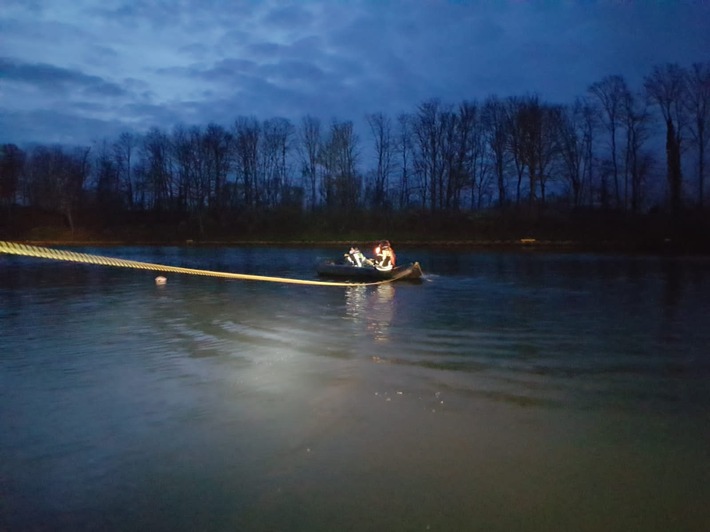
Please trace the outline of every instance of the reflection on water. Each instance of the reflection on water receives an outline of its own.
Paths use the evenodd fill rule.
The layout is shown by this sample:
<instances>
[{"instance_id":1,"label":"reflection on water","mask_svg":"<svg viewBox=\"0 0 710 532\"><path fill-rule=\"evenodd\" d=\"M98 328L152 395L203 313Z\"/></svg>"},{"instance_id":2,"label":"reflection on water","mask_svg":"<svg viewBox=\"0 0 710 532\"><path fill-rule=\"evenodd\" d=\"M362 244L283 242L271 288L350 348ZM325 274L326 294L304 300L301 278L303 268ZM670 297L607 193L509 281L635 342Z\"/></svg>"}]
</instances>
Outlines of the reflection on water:
<instances>
[{"instance_id":1,"label":"reflection on water","mask_svg":"<svg viewBox=\"0 0 710 532\"><path fill-rule=\"evenodd\" d=\"M709 520L710 359L710 271L707 261L616 257L417 252L428 276L423 283L321 288L230 281L172 275L165 286L155 286L154 273L0 257L0 530L331 530L336 529L439 530L702 530ZM328 250L135 248L109 250L126 258L219 270L312 278L314 259Z\"/></svg>"},{"instance_id":2,"label":"reflection on water","mask_svg":"<svg viewBox=\"0 0 710 532\"><path fill-rule=\"evenodd\" d=\"M364 286L354 286L345 288L346 308L347 316L357 323L365 325L365 329L370 333L375 342L387 342L389 329L393 318L395 301L394 297L396 288L394 284L383 284L372 287Z\"/></svg>"}]
</instances>

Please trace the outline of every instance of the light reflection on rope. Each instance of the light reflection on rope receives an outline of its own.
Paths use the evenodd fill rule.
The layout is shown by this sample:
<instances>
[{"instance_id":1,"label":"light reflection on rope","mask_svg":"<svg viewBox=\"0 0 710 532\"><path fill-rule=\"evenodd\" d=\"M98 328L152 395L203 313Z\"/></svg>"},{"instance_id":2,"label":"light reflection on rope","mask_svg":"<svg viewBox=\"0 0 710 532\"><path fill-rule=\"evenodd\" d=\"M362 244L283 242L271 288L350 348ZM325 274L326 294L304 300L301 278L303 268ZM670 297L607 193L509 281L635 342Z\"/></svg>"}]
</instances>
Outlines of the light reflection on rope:
<instances>
[{"instance_id":1,"label":"light reflection on rope","mask_svg":"<svg viewBox=\"0 0 710 532\"><path fill-rule=\"evenodd\" d=\"M4 241L0 241L0 253L30 257L98 265L120 267L165 272L243 280L319 286L369 286L385 284L395 281L404 276L409 272L404 272L400 275L386 280L366 283L336 282L308 280L214 271L180 267L143 262L69 251Z\"/></svg>"}]
</instances>

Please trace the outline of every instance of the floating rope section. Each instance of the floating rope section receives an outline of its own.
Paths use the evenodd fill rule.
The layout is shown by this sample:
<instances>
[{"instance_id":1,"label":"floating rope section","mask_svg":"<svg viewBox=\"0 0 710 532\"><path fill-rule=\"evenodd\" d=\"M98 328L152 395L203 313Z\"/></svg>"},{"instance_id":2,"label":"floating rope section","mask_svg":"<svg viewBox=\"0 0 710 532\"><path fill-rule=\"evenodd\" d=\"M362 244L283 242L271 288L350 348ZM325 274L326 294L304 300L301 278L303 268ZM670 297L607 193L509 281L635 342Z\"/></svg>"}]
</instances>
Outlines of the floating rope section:
<instances>
[{"instance_id":1,"label":"floating rope section","mask_svg":"<svg viewBox=\"0 0 710 532\"><path fill-rule=\"evenodd\" d=\"M223 278L241 280L319 286L369 286L389 283L397 280L407 273L384 280L366 283L333 282L286 278L205 270L135 261L103 256L35 246L4 241L0 241L0 253L30 257L90 264L146 270Z\"/></svg>"}]
</instances>

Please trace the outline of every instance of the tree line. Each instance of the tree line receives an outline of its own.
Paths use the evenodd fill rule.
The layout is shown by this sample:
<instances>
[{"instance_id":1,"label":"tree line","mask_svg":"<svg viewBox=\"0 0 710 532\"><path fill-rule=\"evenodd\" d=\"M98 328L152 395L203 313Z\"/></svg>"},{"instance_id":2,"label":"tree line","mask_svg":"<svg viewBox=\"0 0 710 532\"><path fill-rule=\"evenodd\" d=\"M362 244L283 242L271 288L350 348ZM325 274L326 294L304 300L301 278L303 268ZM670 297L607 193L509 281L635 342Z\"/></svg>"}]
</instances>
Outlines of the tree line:
<instances>
[{"instance_id":1,"label":"tree line","mask_svg":"<svg viewBox=\"0 0 710 532\"><path fill-rule=\"evenodd\" d=\"M273 219L288 223L316 219L343 229L368 220L383 223L405 213L420 212L436 217L454 213L513 212L543 215L549 209L573 211L584 209L640 214L654 205L676 216L690 207L703 211L705 200L706 157L710 120L710 66L709 62L683 67L676 64L657 65L644 79L643 87L633 90L621 75L610 75L588 87L587 93L568 105L550 104L534 94L448 104L434 98L420 103L414 111L393 117L381 111L366 115L370 156L363 156L363 146L352 121L335 119L327 124L308 114L296 124L283 118L238 117L231 125L175 126L170 132L155 126L143 135L125 131L117 139L97 141L91 147L39 146L23 149L13 144L0 145L0 201L8 213L12 206L34 207L62 214L73 231L76 218L93 212L92 223L120 225L141 215L146 219L185 223L201 236L212 227L258 227Z\"/></svg>"}]
</instances>

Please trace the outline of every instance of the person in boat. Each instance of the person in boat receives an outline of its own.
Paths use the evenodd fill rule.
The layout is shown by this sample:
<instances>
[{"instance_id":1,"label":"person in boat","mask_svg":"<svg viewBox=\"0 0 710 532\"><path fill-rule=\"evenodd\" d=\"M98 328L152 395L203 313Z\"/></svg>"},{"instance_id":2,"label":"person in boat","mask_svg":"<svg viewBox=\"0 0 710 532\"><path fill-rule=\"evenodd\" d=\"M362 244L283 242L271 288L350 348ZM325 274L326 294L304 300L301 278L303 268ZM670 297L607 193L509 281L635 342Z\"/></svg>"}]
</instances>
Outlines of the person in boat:
<instances>
[{"instance_id":1,"label":"person in boat","mask_svg":"<svg viewBox=\"0 0 710 532\"><path fill-rule=\"evenodd\" d=\"M366 258L362 252L356 247L351 247L349 251L345 256L347 261L352 264L358 267L362 267L362 265L368 262Z\"/></svg>"},{"instance_id":2,"label":"person in boat","mask_svg":"<svg viewBox=\"0 0 710 532\"><path fill-rule=\"evenodd\" d=\"M384 240L379 242L375 250L375 255L374 264L377 269L383 271L388 271L393 269L396 264L396 256L388 240Z\"/></svg>"}]
</instances>

